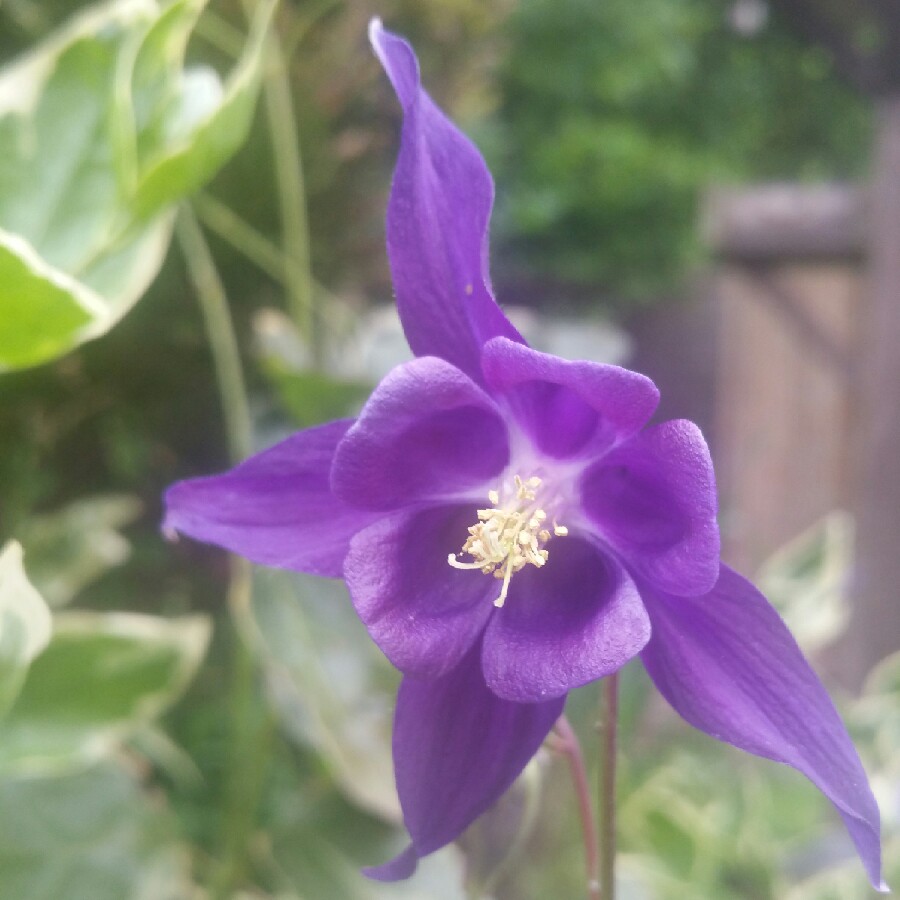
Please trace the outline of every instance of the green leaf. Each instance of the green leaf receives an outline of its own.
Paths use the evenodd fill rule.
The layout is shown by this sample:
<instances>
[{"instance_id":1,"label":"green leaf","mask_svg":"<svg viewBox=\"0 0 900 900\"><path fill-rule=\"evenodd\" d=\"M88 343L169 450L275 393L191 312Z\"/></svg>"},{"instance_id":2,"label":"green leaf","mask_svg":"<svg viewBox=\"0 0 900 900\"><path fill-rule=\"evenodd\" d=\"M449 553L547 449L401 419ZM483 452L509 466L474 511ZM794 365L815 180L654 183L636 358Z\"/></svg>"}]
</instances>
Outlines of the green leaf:
<instances>
[{"instance_id":1,"label":"green leaf","mask_svg":"<svg viewBox=\"0 0 900 900\"><path fill-rule=\"evenodd\" d=\"M0 371L39 364L107 331L131 308L157 274L171 240L175 202L205 183L246 138L258 87L262 34L271 16L271 2L261 6L246 51L224 91L217 75L207 68L183 69L184 49L204 0L176 0L162 8L152 0L118 0L87 10L23 58L0 71L0 322Z\"/></svg>"},{"instance_id":2,"label":"green leaf","mask_svg":"<svg viewBox=\"0 0 900 900\"><path fill-rule=\"evenodd\" d=\"M4 322L0 336L0 365L7 367L25 366L36 360L52 357L65 350L73 339L77 340L86 333L94 318L104 315L102 298L46 264L26 242L12 234L0 231L0 321Z\"/></svg>"},{"instance_id":3,"label":"green leaf","mask_svg":"<svg viewBox=\"0 0 900 900\"><path fill-rule=\"evenodd\" d=\"M49 609L40 595L28 580L22 565L22 548L17 542L9 542L0 554L0 717L9 709L20 689L30 664L48 644L51 634L51 619Z\"/></svg>"},{"instance_id":4,"label":"green leaf","mask_svg":"<svg viewBox=\"0 0 900 900\"><path fill-rule=\"evenodd\" d=\"M371 392L371 385L362 381L345 380L314 370L292 371L272 358L264 359L264 367L267 375L277 390L282 405L294 424L304 429L347 414L354 409L358 409Z\"/></svg>"},{"instance_id":5,"label":"green leaf","mask_svg":"<svg viewBox=\"0 0 900 900\"><path fill-rule=\"evenodd\" d=\"M253 607L260 659L265 671L276 710L290 737L318 751L340 787L359 805L390 820L399 820L390 749L392 715L398 676L370 639L355 613L343 582L267 570L255 572Z\"/></svg>"},{"instance_id":6,"label":"green leaf","mask_svg":"<svg viewBox=\"0 0 900 900\"><path fill-rule=\"evenodd\" d=\"M41 773L65 771L97 760L153 720L175 701L196 671L208 643L210 624L203 616L172 620L127 613L67 612L56 615L53 637L44 653L34 661L20 693L5 722L0 747L0 772Z\"/></svg>"},{"instance_id":7,"label":"green leaf","mask_svg":"<svg viewBox=\"0 0 900 900\"><path fill-rule=\"evenodd\" d=\"M146 216L203 186L242 144L250 128L261 79L264 40L275 8L275 0L267 0L257 7L250 34L242 56L223 89L214 73L202 68L184 73L177 91L171 99L165 118L166 130L162 143L142 154L140 178L136 193L136 202L139 213Z\"/></svg>"},{"instance_id":8,"label":"green leaf","mask_svg":"<svg viewBox=\"0 0 900 900\"><path fill-rule=\"evenodd\" d=\"M195 895L189 876L189 855L174 841L175 825L170 813L142 790L136 778L122 767L106 764L81 773L57 778L0 779L0 896L25 900L182 900Z\"/></svg>"},{"instance_id":9,"label":"green leaf","mask_svg":"<svg viewBox=\"0 0 900 900\"><path fill-rule=\"evenodd\" d=\"M52 607L57 608L66 605L85 587L111 568L124 562L130 554L130 544L117 529L136 520L141 508L139 500L134 496L109 494L81 499L52 513L32 517L23 522L19 530L19 537L29 556L29 567L34 583Z\"/></svg>"},{"instance_id":10,"label":"green leaf","mask_svg":"<svg viewBox=\"0 0 900 900\"><path fill-rule=\"evenodd\" d=\"M68 26L0 73L0 244L4 279L0 284L0 312L5 326L0 331L0 370L37 364L109 329L144 291L161 263L171 232L171 215L162 216L136 229L115 174L112 143L112 82L120 53L130 37L146 28L156 11L153 3L114 3L84 12Z\"/></svg>"}]
</instances>

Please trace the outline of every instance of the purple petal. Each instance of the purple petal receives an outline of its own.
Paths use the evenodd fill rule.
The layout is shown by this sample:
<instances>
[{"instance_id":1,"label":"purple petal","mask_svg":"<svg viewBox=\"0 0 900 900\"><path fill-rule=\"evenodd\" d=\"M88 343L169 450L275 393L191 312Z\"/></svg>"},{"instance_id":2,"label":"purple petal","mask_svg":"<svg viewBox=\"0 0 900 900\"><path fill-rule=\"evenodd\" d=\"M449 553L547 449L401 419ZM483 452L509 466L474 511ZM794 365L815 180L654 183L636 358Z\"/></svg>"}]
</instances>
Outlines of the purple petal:
<instances>
[{"instance_id":1,"label":"purple petal","mask_svg":"<svg viewBox=\"0 0 900 900\"><path fill-rule=\"evenodd\" d=\"M375 520L372 514L343 503L330 492L329 475L335 448L353 422L344 419L303 431L248 459L224 474L181 481L169 488L165 496L166 512L163 527L245 556L256 563L339 578L352 535Z\"/></svg>"},{"instance_id":2,"label":"purple petal","mask_svg":"<svg viewBox=\"0 0 900 900\"><path fill-rule=\"evenodd\" d=\"M793 766L809 778L837 808L850 832L873 886L882 891L879 813L863 769L849 737L826 692L777 613L748 581L723 565L718 583L707 595L693 598L675 597L642 590L654 630L641 658L660 692L683 718L702 731L751 753Z\"/></svg>"},{"instance_id":3,"label":"purple petal","mask_svg":"<svg viewBox=\"0 0 900 900\"><path fill-rule=\"evenodd\" d=\"M479 658L480 648L477 644L457 667L440 679L428 681L405 677L400 686L394 723L393 751L398 794L414 852L420 858L450 842L501 797L536 752L561 712L566 698L561 697L542 703L519 704L498 698L485 685ZM373 871L386 881L410 874L409 851L390 864L394 869Z\"/></svg>"},{"instance_id":4,"label":"purple petal","mask_svg":"<svg viewBox=\"0 0 900 900\"><path fill-rule=\"evenodd\" d=\"M493 183L482 158L472 143L450 122L421 87L417 59L408 42L384 30L377 19L370 24L370 41L396 92L404 113L400 150L387 213L387 245L399 313L410 347L417 356L432 355L443 357L474 378L480 380L480 348L485 341L497 335L523 340L496 304L491 293L487 261L488 225L493 199Z\"/></svg>"},{"instance_id":5,"label":"purple petal","mask_svg":"<svg viewBox=\"0 0 900 900\"><path fill-rule=\"evenodd\" d=\"M679 595L697 595L710 590L718 576L720 543L716 515L716 490L711 460L703 436L693 423L678 419L647 429L609 453L584 473L580 485L584 510L602 537L624 560L630 569L647 579L656 589Z\"/></svg>"},{"instance_id":6,"label":"purple petal","mask_svg":"<svg viewBox=\"0 0 900 900\"><path fill-rule=\"evenodd\" d=\"M587 541L573 535L551 539L547 564L539 569L529 566L514 575L505 605L494 614L485 633L482 663L487 684L496 695L512 701L534 702L564 695L568 690L615 672L642 649L650 637L650 624L636 587L621 567L614 560Z\"/></svg>"},{"instance_id":7,"label":"purple petal","mask_svg":"<svg viewBox=\"0 0 900 900\"><path fill-rule=\"evenodd\" d=\"M391 510L424 500L454 497L476 488L479 497L486 492L484 486L501 472L509 460L507 428L491 399L469 378L444 360L425 356L394 368L379 385L337 449L332 472L332 486L335 494L353 505L368 509Z\"/></svg>"},{"instance_id":8,"label":"purple petal","mask_svg":"<svg viewBox=\"0 0 900 900\"><path fill-rule=\"evenodd\" d=\"M380 520L355 536L345 563L344 574L354 605L376 644L402 673L434 678L454 668L477 639L491 613L499 582L475 570L457 570L448 564L448 554L460 551L475 513L470 505L399 512Z\"/></svg>"},{"instance_id":9,"label":"purple petal","mask_svg":"<svg viewBox=\"0 0 900 900\"><path fill-rule=\"evenodd\" d=\"M495 392L500 392L512 408L519 422L535 444L546 455L562 458L585 452L600 452L634 434L645 425L657 406L659 393L652 381L640 374L615 366L582 361L573 362L536 351L503 338L496 338L485 344L482 363L486 385Z\"/></svg>"}]
</instances>

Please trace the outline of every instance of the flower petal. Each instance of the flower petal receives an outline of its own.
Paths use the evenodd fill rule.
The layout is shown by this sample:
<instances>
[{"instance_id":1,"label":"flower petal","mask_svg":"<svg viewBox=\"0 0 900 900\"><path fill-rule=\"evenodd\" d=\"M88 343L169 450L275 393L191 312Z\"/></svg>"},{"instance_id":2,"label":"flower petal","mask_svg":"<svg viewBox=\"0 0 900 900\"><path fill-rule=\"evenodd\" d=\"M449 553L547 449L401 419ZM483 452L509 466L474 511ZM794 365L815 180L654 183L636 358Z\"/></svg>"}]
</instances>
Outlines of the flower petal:
<instances>
[{"instance_id":1,"label":"flower petal","mask_svg":"<svg viewBox=\"0 0 900 900\"><path fill-rule=\"evenodd\" d=\"M375 516L338 500L330 490L329 475L335 448L353 422L342 420L299 432L222 474L180 481L169 488L165 496L166 512L163 527L221 547L244 556L256 563L339 578L352 535L372 522Z\"/></svg>"},{"instance_id":2,"label":"flower petal","mask_svg":"<svg viewBox=\"0 0 900 900\"><path fill-rule=\"evenodd\" d=\"M589 542L574 535L552 539L547 564L539 569L529 565L513 577L505 605L494 614L485 633L482 663L487 684L493 692L504 699L521 702L533 702L563 695L573 688L615 672L642 649L650 637L650 623L636 588L621 566Z\"/></svg>"},{"instance_id":3,"label":"flower petal","mask_svg":"<svg viewBox=\"0 0 900 900\"><path fill-rule=\"evenodd\" d=\"M476 645L457 667L440 679L428 681L405 677L400 686L394 723L393 749L398 794L415 855L421 857L449 843L502 796L535 753L563 710L564 696L542 703L519 704L498 698L486 687L479 663L480 645ZM409 876L409 851L382 869L369 870L367 874L387 880Z\"/></svg>"},{"instance_id":4,"label":"flower petal","mask_svg":"<svg viewBox=\"0 0 900 900\"><path fill-rule=\"evenodd\" d=\"M563 458L586 452L600 452L634 434L646 424L658 404L659 393L653 382L647 377L620 367L584 361L569 361L537 351L503 338L496 338L484 345L482 365L487 386L494 392L500 392L510 405L524 430L543 453L556 458Z\"/></svg>"},{"instance_id":5,"label":"flower petal","mask_svg":"<svg viewBox=\"0 0 900 900\"><path fill-rule=\"evenodd\" d=\"M407 42L383 29L378 19L371 22L369 34L372 45L392 84L403 109L404 117L400 148L387 215L387 245L399 313L410 346L415 354L441 356L477 380L481 379L480 352L483 342L497 335L523 340L496 304L491 293L487 261L488 225L493 199L493 184L487 168L475 146L450 122L421 87L417 58Z\"/></svg>"},{"instance_id":6,"label":"flower petal","mask_svg":"<svg viewBox=\"0 0 900 900\"><path fill-rule=\"evenodd\" d=\"M448 554L461 548L474 513L470 505L402 511L383 518L355 536L345 563L344 576L357 612L376 643L394 665L404 673L424 677L438 677L456 666L478 637L494 607L492 601L497 591L497 582L478 571L458 570L448 564Z\"/></svg>"},{"instance_id":7,"label":"flower petal","mask_svg":"<svg viewBox=\"0 0 900 900\"><path fill-rule=\"evenodd\" d=\"M645 430L609 453L584 473L580 485L583 509L602 537L624 560L627 566L660 590L686 596L704 593L713 586L718 576L720 543L716 515L716 495L714 475L707 446L698 428L689 421L678 420L666 422Z\"/></svg>"},{"instance_id":8,"label":"flower petal","mask_svg":"<svg viewBox=\"0 0 900 900\"><path fill-rule=\"evenodd\" d=\"M392 510L423 500L452 497L484 485L503 470L509 459L507 428L491 399L462 372L438 357L423 357L397 367L382 380L364 407L358 419L338 447L331 476L334 493L347 502L367 509Z\"/></svg>"},{"instance_id":9,"label":"flower petal","mask_svg":"<svg viewBox=\"0 0 900 900\"><path fill-rule=\"evenodd\" d=\"M705 596L690 598L643 592L654 632L641 657L657 688L681 716L702 731L751 753L793 766L809 778L836 807L844 820L873 885L882 891L879 813L863 769L849 737L826 692L777 613L748 581L723 565L718 584Z\"/></svg>"}]
</instances>

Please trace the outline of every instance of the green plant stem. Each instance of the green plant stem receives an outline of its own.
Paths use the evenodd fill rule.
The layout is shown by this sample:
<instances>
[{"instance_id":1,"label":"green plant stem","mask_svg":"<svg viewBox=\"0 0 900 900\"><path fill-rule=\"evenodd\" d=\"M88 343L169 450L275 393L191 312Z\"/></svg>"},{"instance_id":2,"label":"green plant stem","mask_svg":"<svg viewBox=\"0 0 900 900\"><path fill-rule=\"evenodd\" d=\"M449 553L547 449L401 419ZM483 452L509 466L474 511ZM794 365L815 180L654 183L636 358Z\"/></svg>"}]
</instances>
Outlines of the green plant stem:
<instances>
[{"instance_id":1,"label":"green plant stem","mask_svg":"<svg viewBox=\"0 0 900 900\"><path fill-rule=\"evenodd\" d=\"M243 880L249 864L250 850L271 741L272 729L271 719L258 702L254 657L246 639L252 593L252 570L247 560L232 556L228 597L228 604L236 629L230 702L233 734L224 800L219 863L211 878L210 896L216 900L230 900ZM176 233L185 261L189 277L198 297L211 350L225 422L230 456L236 463L252 450L252 428L246 389L236 336L225 292L203 233L192 211L185 205L180 209L176 225Z\"/></svg>"},{"instance_id":2,"label":"green plant stem","mask_svg":"<svg viewBox=\"0 0 900 900\"><path fill-rule=\"evenodd\" d=\"M281 249L224 203L207 193L200 193L194 197L192 202L197 216L205 227L227 242L275 282L284 283L286 265Z\"/></svg>"},{"instance_id":3,"label":"green plant stem","mask_svg":"<svg viewBox=\"0 0 900 900\"><path fill-rule=\"evenodd\" d=\"M600 757L599 802L599 844L600 866L600 889L603 900L615 900L616 819L616 771L618 704L618 674L612 674L601 681Z\"/></svg>"},{"instance_id":4,"label":"green plant stem","mask_svg":"<svg viewBox=\"0 0 900 900\"><path fill-rule=\"evenodd\" d=\"M226 295L207 243L192 211L185 205L180 209L176 225L176 233L185 261L189 277L198 298L213 359L217 383L223 409L229 452L233 462L238 462L252 451L252 426L240 355Z\"/></svg>"},{"instance_id":5,"label":"green plant stem","mask_svg":"<svg viewBox=\"0 0 900 900\"><path fill-rule=\"evenodd\" d=\"M268 61L263 91L273 151L285 263L285 287L288 312L301 335L307 340L314 359L317 353L316 327L306 197L298 128L292 97L287 63L277 36L274 32L268 36L265 51ZM249 15L252 8L251 0L245 0L244 5Z\"/></svg>"},{"instance_id":6,"label":"green plant stem","mask_svg":"<svg viewBox=\"0 0 900 900\"><path fill-rule=\"evenodd\" d=\"M557 721L554 726L554 734L559 739L552 744L552 748L566 757L577 799L584 843L587 878L587 892L588 900L600 900L598 834L590 797L590 789L582 751L579 739L564 714Z\"/></svg>"}]
</instances>

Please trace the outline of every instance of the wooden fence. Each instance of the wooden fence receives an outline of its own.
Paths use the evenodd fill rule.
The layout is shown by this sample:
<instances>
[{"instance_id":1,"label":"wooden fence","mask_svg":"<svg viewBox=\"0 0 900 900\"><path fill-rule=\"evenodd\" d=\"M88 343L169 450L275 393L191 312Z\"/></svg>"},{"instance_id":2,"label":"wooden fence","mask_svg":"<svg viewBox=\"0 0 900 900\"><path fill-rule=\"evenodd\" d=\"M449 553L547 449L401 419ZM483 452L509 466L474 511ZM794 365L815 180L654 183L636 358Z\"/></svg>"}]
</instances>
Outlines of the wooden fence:
<instances>
[{"instance_id":1,"label":"wooden fence","mask_svg":"<svg viewBox=\"0 0 900 900\"><path fill-rule=\"evenodd\" d=\"M718 191L711 196L706 213L706 237L720 260L713 288L719 321L719 340L715 441L723 516L724 555L742 570L752 572L768 555L833 508L853 509L857 475L855 439L858 404L857 363L866 298L862 258L862 228L859 192L849 187L772 185L741 191Z\"/></svg>"}]
</instances>

